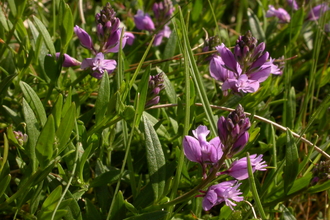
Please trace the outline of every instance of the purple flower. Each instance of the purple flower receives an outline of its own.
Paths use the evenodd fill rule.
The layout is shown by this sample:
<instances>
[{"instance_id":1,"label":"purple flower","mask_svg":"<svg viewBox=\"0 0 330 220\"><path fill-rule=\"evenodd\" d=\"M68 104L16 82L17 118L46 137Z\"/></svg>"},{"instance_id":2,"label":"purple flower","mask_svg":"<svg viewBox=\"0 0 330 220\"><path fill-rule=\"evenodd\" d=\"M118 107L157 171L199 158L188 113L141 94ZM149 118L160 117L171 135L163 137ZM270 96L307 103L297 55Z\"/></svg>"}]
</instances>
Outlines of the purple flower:
<instances>
[{"instance_id":1,"label":"purple flower","mask_svg":"<svg viewBox=\"0 0 330 220\"><path fill-rule=\"evenodd\" d=\"M76 25L74 28L74 31L80 41L81 45L86 48L90 50L94 51L93 44L92 40L89 34L83 29Z\"/></svg>"},{"instance_id":2,"label":"purple flower","mask_svg":"<svg viewBox=\"0 0 330 220\"><path fill-rule=\"evenodd\" d=\"M292 9L294 10L298 10L299 8L297 3L296 0L287 0L287 2Z\"/></svg>"},{"instance_id":3,"label":"purple flower","mask_svg":"<svg viewBox=\"0 0 330 220\"><path fill-rule=\"evenodd\" d=\"M133 45L135 38L134 34L130 32L125 32L124 36L127 38L126 41L127 44L129 45Z\"/></svg>"},{"instance_id":4,"label":"purple flower","mask_svg":"<svg viewBox=\"0 0 330 220\"><path fill-rule=\"evenodd\" d=\"M220 45L215 47L220 55L213 55L210 59L210 68L209 66L210 75L217 80L223 82L222 88L224 96L228 94L228 89L231 89L235 93L252 93L257 91L261 83L267 79L271 73L276 74L281 74L282 72L279 67L273 64L273 60L265 49L265 45L263 42L258 45L256 40L249 31L244 35L240 36L238 39L233 54L223 43Z\"/></svg>"},{"instance_id":5,"label":"purple flower","mask_svg":"<svg viewBox=\"0 0 330 220\"><path fill-rule=\"evenodd\" d=\"M81 62L72 57L67 54L64 54L64 60L62 64L63 67L68 67L77 66L81 64ZM57 61L60 55L60 52L58 52L55 54L56 56Z\"/></svg>"},{"instance_id":6,"label":"purple flower","mask_svg":"<svg viewBox=\"0 0 330 220\"><path fill-rule=\"evenodd\" d=\"M207 128L206 126L201 125L199 126L198 126L196 130L193 130L193 133L194 137L190 136L186 136L183 140L183 144L184 152L187 158L191 161L201 163L208 162L213 163L217 163L222 156L223 153L221 148L221 143L219 137L217 137L213 138L210 142L207 142L206 137L209 133L210 132Z\"/></svg>"},{"instance_id":7,"label":"purple flower","mask_svg":"<svg viewBox=\"0 0 330 220\"><path fill-rule=\"evenodd\" d=\"M157 35L156 34L155 39L153 43L154 46L159 46L161 44L163 37L169 38L171 34L171 30L166 24L163 29L159 31Z\"/></svg>"},{"instance_id":8,"label":"purple flower","mask_svg":"<svg viewBox=\"0 0 330 220\"><path fill-rule=\"evenodd\" d=\"M236 205L233 201L238 202L243 201L244 197L239 195L243 194L238 189L241 183L237 184L237 181L232 180L234 181L226 181L210 187L209 188L204 197L202 203L203 209L206 211L210 210L213 206L217 205L223 202L233 210L233 206L237 206Z\"/></svg>"},{"instance_id":9,"label":"purple flower","mask_svg":"<svg viewBox=\"0 0 330 220\"><path fill-rule=\"evenodd\" d=\"M279 19L280 23L286 23L290 22L291 17L290 16L288 12L284 9L283 8L275 9L274 6L270 5L268 6L269 8L266 14L266 17L277 17Z\"/></svg>"},{"instance_id":10,"label":"purple flower","mask_svg":"<svg viewBox=\"0 0 330 220\"><path fill-rule=\"evenodd\" d=\"M221 57L217 55L215 55L211 57L210 65L209 68L210 74L213 78L222 82L224 82L228 79L233 79L234 77L234 73L231 71L223 67L225 65Z\"/></svg>"},{"instance_id":11,"label":"purple flower","mask_svg":"<svg viewBox=\"0 0 330 220\"><path fill-rule=\"evenodd\" d=\"M248 178L247 162L247 158L245 157L243 158L242 158L233 162L230 167L227 171L221 172L221 174L227 174L233 177L238 180L243 180ZM254 172L257 170L261 171L265 171L267 166L266 162L262 160L262 155L257 156L255 153L254 155L250 155L250 160L252 168L253 173Z\"/></svg>"},{"instance_id":12,"label":"purple flower","mask_svg":"<svg viewBox=\"0 0 330 220\"><path fill-rule=\"evenodd\" d=\"M161 20L163 21L168 19L172 16L174 9L174 8L171 1L169 0L164 0L164 2L154 3L153 5L153 9L154 15L156 19Z\"/></svg>"},{"instance_id":13,"label":"purple flower","mask_svg":"<svg viewBox=\"0 0 330 220\"><path fill-rule=\"evenodd\" d=\"M104 59L104 54L102 53L98 53L95 58L87 58L82 61L81 68L84 69L91 68L92 70L92 76L98 79L102 78L104 71L107 71L108 74L112 73L114 69L115 69L117 64L115 60L112 60Z\"/></svg>"},{"instance_id":14,"label":"purple flower","mask_svg":"<svg viewBox=\"0 0 330 220\"><path fill-rule=\"evenodd\" d=\"M313 21L318 20L320 16L328 10L330 9L328 5L325 3L318 5L311 9L308 15L307 19L311 21Z\"/></svg>"},{"instance_id":15,"label":"purple flower","mask_svg":"<svg viewBox=\"0 0 330 220\"><path fill-rule=\"evenodd\" d=\"M134 20L136 27L140 30L144 30L151 31L155 30L155 28L154 24L152 20L148 14L143 12L142 10L138 10L136 15L134 16Z\"/></svg>"}]
</instances>

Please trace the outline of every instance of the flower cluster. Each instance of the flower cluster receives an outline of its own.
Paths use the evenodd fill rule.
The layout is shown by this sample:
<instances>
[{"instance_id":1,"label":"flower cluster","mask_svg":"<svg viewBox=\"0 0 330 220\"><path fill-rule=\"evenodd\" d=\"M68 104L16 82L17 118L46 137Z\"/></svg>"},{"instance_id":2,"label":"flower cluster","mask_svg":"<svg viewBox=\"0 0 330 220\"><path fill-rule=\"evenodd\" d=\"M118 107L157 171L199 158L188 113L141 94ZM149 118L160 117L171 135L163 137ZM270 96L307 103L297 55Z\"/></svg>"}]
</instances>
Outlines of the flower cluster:
<instances>
[{"instance_id":1,"label":"flower cluster","mask_svg":"<svg viewBox=\"0 0 330 220\"><path fill-rule=\"evenodd\" d=\"M17 140L19 145L21 146L28 141L28 135L26 134L24 134L20 131L13 131L14 134L16 139Z\"/></svg>"},{"instance_id":2,"label":"flower cluster","mask_svg":"<svg viewBox=\"0 0 330 220\"><path fill-rule=\"evenodd\" d=\"M164 89L164 85L163 72L153 76L150 76L149 81L148 89L148 93L147 100L145 106L147 107L158 104L160 99L160 98L159 94L162 89Z\"/></svg>"},{"instance_id":3,"label":"flower cluster","mask_svg":"<svg viewBox=\"0 0 330 220\"><path fill-rule=\"evenodd\" d=\"M275 9L275 7L271 5L268 5L269 8L266 14L266 17L276 17L278 18L280 23L289 23L291 18L289 14L285 9L281 8ZM318 20L322 14L323 14L328 10L330 9L328 5L329 4L323 3L314 7L310 10L306 19L312 21ZM294 10L298 10L300 8L295 0L287 0L288 3L290 7Z\"/></svg>"},{"instance_id":4,"label":"flower cluster","mask_svg":"<svg viewBox=\"0 0 330 220\"><path fill-rule=\"evenodd\" d=\"M66 54L64 56L63 67L70 67L79 65L83 69L91 69L91 75L96 78L101 79L105 71L109 74L113 72L117 64L115 60L109 59L105 59L104 55L111 52L115 53L119 51L121 33L124 29L120 28L119 29L120 21L116 16L116 13L108 2L105 7L95 16L96 24L96 31L99 42L99 47L100 48L96 49L91 36L83 29L76 25L74 28L74 31L78 38L82 46L91 51L95 58L87 58L80 62ZM122 48L127 44L132 44L134 39L134 35L130 33L124 32L122 40ZM60 53L56 53L56 58L59 58Z\"/></svg>"},{"instance_id":5,"label":"flower cluster","mask_svg":"<svg viewBox=\"0 0 330 220\"><path fill-rule=\"evenodd\" d=\"M252 93L257 91L261 82L265 81L269 76L271 74L282 74L281 69L273 63L274 61L265 50L265 43L257 44L257 40L252 35L249 30L245 35L240 36L238 39L233 53L222 43L221 45L215 47L219 54L212 56L209 67L210 75L215 79L223 82L222 88L224 95L228 95L228 89L231 89L235 93L243 92L244 93Z\"/></svg>"},{"instance_id":6,"label":"flower cluster","mask_svg":"<svg viewBox=\"0 0 330 220\"><path fill-rule=\"evenodd\" d=\"M208 176L216 170L216 176L223 175L228 175L236 179L222 182L212 186L206 191L199 190L204 194L197 196L199 197L203 197L203 206L204 210L208 211L214 206L223 202L232 209L236 204L232 201L239 202L243 200L241 193L238 188L240 185L237 180L243 180L248 178L248 171L247 158L245 157L235 161L231 164L229 168L219 172L218 171L225 166L224 163L224 158L231 158L243 149L247 142L249 137L248 130L250 126L250 120L244 115L244 110L240 104L235 111L231 112L227 118L221 117L218 122L218 128L219 136L207 142L207 137L210 132L205 125L198 126L197 129L192 131L194 136L185 136L183 140L183 147L185 156L191 161L201 164L203 171L203 179L206 180ZM262 159L262 155L257 156L256 154L249 156L253 172L258 171L256 170L264 171L267 164Z\"/></svg>"},{"instance_id":7,"label":"flower cluster","mask_svg":"<svg viewBox=\"0 0 330 220\"><path fill-rule=\"evenodd\" d=\"M169 0L164 0L163 2L155 3L154 4L152 9L154 14L154 22L148 13L144 13L142 10L138 10L136 15L134 17L134 21L137 28L136 29L150 31L148 32L153 33L156 29L155 27L163 28L157 32L154 42L153 41L154 46L157 46L161 44L163 37L169 38L171 34L171 30L166 22L169 20L173 13L174 9L174 8L171 1Z\"/></svg>"},{"instance_id":8,"label":"flower cluster","mask_svg":"<svg viewBox=\"0 0 330 220\"><path fill-rule=\"evenodd\" d=\"M318 183L321 184L330 179L330 161L322 161L318 164L317 164L313 170L313 177L311 181L311 185L314 185Z\"/></svg>"}]
</instances>

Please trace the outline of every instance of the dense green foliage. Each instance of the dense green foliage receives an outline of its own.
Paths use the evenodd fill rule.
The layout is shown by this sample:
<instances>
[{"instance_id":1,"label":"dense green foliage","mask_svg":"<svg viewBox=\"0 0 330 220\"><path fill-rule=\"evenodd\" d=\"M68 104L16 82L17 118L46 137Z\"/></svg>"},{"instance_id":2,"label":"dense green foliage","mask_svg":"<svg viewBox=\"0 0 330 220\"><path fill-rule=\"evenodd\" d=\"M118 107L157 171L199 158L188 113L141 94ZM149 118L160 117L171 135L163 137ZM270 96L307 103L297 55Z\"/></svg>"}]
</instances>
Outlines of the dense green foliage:
<instances>
[{"instance_id":1,"label":"dense green foliage","mask_svg":"<svg viewBox=\"0 0 330 220\"><path fill-rule=\"evenodd\" d=\"M134 45L127 45L117 53L108 53L106 57L117 61L117 69L111 74L104 74L101 80L90 76L90 69L83 70L78 67L62 67L63 55L56 61L55 52L66 53L80 61L93 55L81 45L73 30L75 24L86 30L96 43L95 14L101 10L107 1L72 1L0 0L0 214L0 219L151 219L253 219L255 210L257 218L282 219L315 219L317 215L329 220L330 214L327 194L330 188L327 162L330 143L330 65L330 34L323 29L330 16L330 10L316 21L305 20L309 11L316 3L311 1L296 11L291 10L286 1L209 0L173 1L175 9L170 25L173 34L159 46L152 46L153 36L147 32L136 29L133 16L139 8L151 14L153 1L123 1L115 0L110 2L127 31L135 33ZM217 136L217 118L226 115L240 103L251 120L249 144L235 157L241 158L249 154L263 154L268 167L266 172L257 172L247 180L243 180L240 188L246 201L238 203L234 211L222 204L206 212L202 208L202 198L196 196L199 190L193 189L202 182L202 170L199 164L188 161L184 156L182 144L183 137L202 124L208 126L212 138ZM284 61L283 75L271 75L255 93L223 95L220 83L209 76L209 63L205 59L209 54L202 54L204 40L214 35L229 48L234 46L239 35L245 34L249 29L259 42L266 42L266 49L279 63ZM161 91L159 104L146 108L149 76L163 71L165 88ZM265 17L269 3L285 8L291 15L290 24L278 23L278 19ZM14 131L20 131L28 136L27 141L15 137ZM311 182L316 175L323 177L317 183ZM221 176L212 183L222 182L225 178ZM227 161L229 165L234 158Z\"/></svg>"}]
</instances>

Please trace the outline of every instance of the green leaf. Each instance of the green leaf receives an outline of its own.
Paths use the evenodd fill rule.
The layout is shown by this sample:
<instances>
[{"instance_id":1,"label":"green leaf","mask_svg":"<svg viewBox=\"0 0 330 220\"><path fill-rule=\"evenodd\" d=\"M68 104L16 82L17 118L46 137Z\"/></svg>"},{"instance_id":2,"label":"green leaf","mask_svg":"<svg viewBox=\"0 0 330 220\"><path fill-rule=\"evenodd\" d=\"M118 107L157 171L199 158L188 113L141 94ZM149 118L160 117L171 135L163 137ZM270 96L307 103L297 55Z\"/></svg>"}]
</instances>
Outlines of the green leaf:
<instances>
[{"instance_id":1,"label":"green leaf","mask_svg":"<svg viewBox=\"0 0 330 220\"><path fill-rule=\"evenodd\" d=\"M2 158L0 158L1 165L0 166L0 174L2 174L2 171L6 162L7 162L8 156L9 145L8 140L6 134L3 135L4 140L2 141L4 141L3 152Z\"/></svg>"},{"instance_id":2,"label":"green leaf","mask_svg":"<svg viewBox=\"0 0 330 220\"><path fill-rule=\"evenodd\" d=\"M47 119L45 110L40 99L33 89L26 83L22 81L20 81L20 86L23 92L25 98L27 102L34 111L35 113L36 111L36 115L40 121L41 125L44 126L46 122Z\"/></svg>"},{"instance_id":3,"label":"green leaf","mask_svg":"<svg viewBox=\"0 0 330 220\"><path fill-rule=\"evenodd\" d=\"M39 136L36 146L36 155L42 169L46 167L49 163L53 156L54 147L55 135L55 127L54 116L50 115L44 127Z\"/></svg>"},{"instance_id":4,"label":"green leaf","mask_svg":"<svg viewBox=\"0 0 330 220\"><path fill-rule=\"evenodd\" d=\"M64 116L61 121L60 125L56 132L56 136L58 141L58 153L62 152L64 149L71 135L73 129L76 116L75 117L76 111L75 103L73 102L68 110L64 115ZM64 106L63 108L63 113L64 111Z\"/></svg>"},{"instance_id":5,"label":"green leaf","mask_svg":"<svg viewBox=\"0 0 330 220\"><path fill-rule=\"evenodd\" d=\"M26 148L26 152L30 159L35 163L36 163L35 151L35 147L40 133L39 130L38 122L33 111L29 105L23 97L23 113L26 125L28 137L28 141L25 148ZM36 167L36 165L34 165L34 170Z\"/></svg>"},{"instance_id":6,"label":"green leaf","mask_svg":"<svg viewBox=\"0 0 330 220\"><path fill-rule=\"evenodd\" d=\"M86 204L86 217L85 219L102 220L104 219L99 211L88 198L85 198Z\"/></svg>"},{"instance_id":7,"label":"green leaf","mask_svg":"<svg viewBox=\"0 0 330 220\"><path fill-rule=\"evenodd\" d=\"M96 187L104 185L111 184L115 183L119 179L120 175L120 170L113 170L103 173L95 178L91 183L90 181L90 187Z\"/></svg>"},{"instance_id":8,"label":"green leaf","mask_svg":"<svg viewBox=\"0 0 330 220\"><path fill-rule=\"evenodd\" d=\"M73 16L70 7L64 2L66 1L62 0L60 3L60 13L61 21L59 25L61 37L62 48L65 48L71 40L72 38L74 26L73 20Z\"/></svg>"},{"instance_id":9,"label":"green leaf","mask_svg":"<svg viewBox=\"0 0 330 220\"><path fill-rule=\"evenodd\" d=\"M201 18L200 15L201 17L201 13L203 9L203 1L201 0L195 0L195 3L194 1L192 12L191 11L192 21L194 21L195 22Z\"/></svg>"},{"instance_id":10,"label":"green leaf","mask_svg":"<svg viewBox=\"0 0 330 220\"><path fill-rule=\"evenodd\" d=\"M52 214L52 210L53 212L62 194L62 187L60 184L59 186L55 188L47 198L43 204L41 208L40 212L38 215L38 219L51 219ZM57 211L59 211L58 209ZM51 213L49 213L50 211Z\"/></svg>"},{"instance_id":11,"label":"green leaf","mask_svg":"<svg viewBox=\"0 0 330 220\"><path fill-rule=\"evenodd\" d=\"M252 35L260 41L265 41L265 34L261 26L261 23L258 18L250 8L249 7L247 13L248 16L248 20Z\"/></svg>"},{"instance_id":12,"label":"green leaf","mask_svg":"<svg viewBox=\"0 0 330 220\"><path fill-rule=\"evenodd\" d=\"M175 104L177 104L177 95L173 86L171 82L165 73L163 73L164 83L165 91L168 98L170 102L170 103ZM160 72L164 72L158 68L157 69L158 74Z\"/></svg>"},{"instance_id":13,"label":"green leaf","mask_svg":"<svg viewBox=\"0 0 330 220\"><path fill-rule=\"evenodd\" d=\"M1 185L0 190L0 199L4 193L9 185L11 179L11 175L9 174L5 176L4 177L0 182L0 187Z\"/></svg>"},{"instance_id":14,"label":"green leaf","mask_svg":"<svg viewBox=\"0 0 330 220\"><path fill-rule=\"evenodd\" d=\"M0 96L3 92L7 91L8 86L10 85L13 80L17 75L16 73L14 74L8 75L7 77L1 80L0 85Z\"/></svg>"},{"instance_id":15,"label":"green leaf","mask_svg":"<svg viewBox=\"0 0 330 220\"><path fill-rule=\"evenodd\" d=\"M116 197L114 201L114 205L110 214L110 218L109 219L113 220L122 219L126 216L125 211L126 211L124 203L124 199L123 195L121 191L119 191L116 195Z\"/></svg>"},{"instance_id":16,"label":"green leaf","mask_svg":"<svg viewBox=\"0 0 330 220\"><path fill-rule=\"evenodd\" d=\"M155 212L145 213L137 216L133 216L128 218L123 219L126 220L147 220L145 219L152 220L161 220L166 218L164 217L168 215L168 212L164 211L157 211Z\"/></svg>"},{"instance_id":17,"label":"green leaf","mask_svg":"<svg viewBox=\"0 0 330 220\"><path fill-rule=\"evenodd\" d=\"M63 101L63 95L61 94L60 93L55 104L52 110L52 115L54 116L55 126L57 128L59 127L62 115Z\"/></svg>"},{"instance_id":18,"label":"green leaf","mask_svg":"<svg viewBox=\"0 0 330 220\"><path fill-rule=\"evenodd\" d=\"M135 101L134 106L136 106L136 121L135 125L138 126L140 123L141 117L145 108L146 100L147 100L148 92L149 79L150 75L151 65L149 65L146 70L147 71L144 71L141 81L139 83L138 92L135 98Z\"/></svg>"},{"instance_id":19,"label":"green leaf","mask_svg":"<svg viewBox=\"0 0 330 220\"><path fill-rule=\"evenodd\" d=\"M107 112L107 106L109 105L110 97L110 87L109 78L108 74L103 74L103 75L99 88L98 94L95 105L95 110L96 124L99 124L105 116Z\"/></svg>"},{"instance_id":20,"label":"green leaf","mask_svg":"<svg viewBox=\"0 0 330 220\"><path fill-rule=\"evenodd\" d=\"M6 17L3 12L3 10L0 10L0 21L1 25L4 29L7 33L8 32L10 28L9 27L7 21L9 21Z\"/></svg>"},{"instance_id":21,"label":"green leaf","mask_svg":"<svg viewBox=\"0 0 330 220\"><path fill-rule=\"evenodd\" d=\"M282 211L282 215L281 219L286 220L296 220L296 218L290 211L287 207L282 204L280 204L280 211Z\"/></svg>"},{"instance_id":22,"label":"green leaf","mask_svg":"<svg viewBox=\"0 0 330 220\"><path fill-rule=\"evenodd\" d=\"M42 36L46 45L49 51L52 56L52 57L56 57L55 56L56 51L50 35L45 26L37 17L33 16L33 18L37 28Z\"/></svg>"},{"instance_id":23,"label":"green leaf","mask_svg":"<svg viewBox=\"0 0 330 220\"><path fill-rule=\"evenodd\" d=\"M310 193L316 193L328 190L329 188L330 190L330 182L329 180L321 184L310 187L307 192Z\"/></svg>"},{"instance_id":24,"label":"green leaf","mask_svg":"<svg viewBox=\"0 0 330 220\"><path fill-rule=\"evenodd\" d=\"M285 148L286 155L285 153L286 164L283 169L284 173L283 172L284 186L284 190L285 194L287 194L292 186L298 174L299 166L299 159L297 147L295 143L295 141L291 132L288 128L286 134L287 139L286 150Z\"/></svg>"},{"instance_id":25,"label":"green leaf","mask_svg":"<svg viewBox=\"0 0 330 220\"><path fill-rule=\"evenodd\" d=\"M150 181L152 185L154 196L155 202L160 198L164 191L166 174L165 165L165 159L161 144L158 138L157 134L152 125L149 121L147 117L144 116L143 119L144 124L144 129L146 145L146 150L148 166L148 169L150 177Z\"/></svg>"}]
</instances>

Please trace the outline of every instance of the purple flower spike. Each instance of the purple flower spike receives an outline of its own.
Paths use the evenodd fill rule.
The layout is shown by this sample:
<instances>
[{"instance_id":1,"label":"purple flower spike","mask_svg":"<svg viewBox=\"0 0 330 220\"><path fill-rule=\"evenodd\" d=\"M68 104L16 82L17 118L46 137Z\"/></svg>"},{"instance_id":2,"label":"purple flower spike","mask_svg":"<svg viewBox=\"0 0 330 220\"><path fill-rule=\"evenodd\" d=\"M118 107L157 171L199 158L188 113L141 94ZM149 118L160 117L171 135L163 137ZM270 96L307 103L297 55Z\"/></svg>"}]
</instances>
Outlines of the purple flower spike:
<instances>
[{"instance_id":1,"label":"purple flower spike","mask_svg":"<svg viewBox=\"0 0 330 220\"><path fill-rule=\"evenodd\" d=\"M64 60L62 64L63 67L68 67L77 66L81 64L81 62L72 57L67 54L64 54ZM60 53L58 52L55 54L56 56L57 61L60 55Z\"/></svg>"},{"instance_id":2,"label":"purple flower spike","mask_svg":"<svg viewBox=\"0 0 330 220\"><path fill-rule=\"evenodd\" d=\"M328 5L325 3L318 5L311 9L308 15L307 19L311 21L314 21L319 19L322 14L326 12L326 11L330 9Z\"/></svg>"},{"instance_id":3,"label":"purple flower spike","mask_svg":"<svg viewBox=\"0 0 330 220\"><path fill-rule=\"evenodd\" d=\"M208 162L213 163L217 163L222 156L223 153L221 147L221 143L219 137L217 137L213 138L210 142L207 142L206 138L210 131L208 130L206 126L201 125L199 126L198 126L196 130L193 130L193 135L196 137L189 136L185 136L183 143L184 152L187 158L191 161L201 163Z\"/></svg>"},{"instance_id":4,"label":"purple flower spike","mask_svg":"<svg viewBox=\"0 0 330 220\"><path fill-rule=\"evenodd\" d=\"M280 23L289 23L291 18L288 12L284 9L283 8L275 9L274 6L270 5L269 4L269 8L266 14L266 17L277 17L279 19Z\"/></svg>"},{"instance_id":5,"label":"purple flower spike","mask_svg":"<svg viewBox=\"0 0 330 220\"><path fill-rule=\"evenodd\" d=\"M74 31L77 36L79 39L82 46L90 50L94 50L93 45L92 39L91 38L89 34L83 29L76 25L74 28Z\"/></svg>"},{"instance_id":6,"label":"purple flower spike","mask_svg":"<svg viewBox=\"0 0 330 220\"><path fill-rule=\"evenodd\" d=\"M134 20L136 27L140 30L144 30L151 31L155 30L155 27L153 22L149 15L140 10L138 10L136 15L134 16Z\"/></svg>"},{"instance_id":7,"label":"purple flower spike","mask_svg":"<svg viewBox=\"0 0 330 220\"><path fill-rule=\"evenodd\" d=\"M213 206L217 205L223 202L233 210L233 206L237 205L232 201L239 202L244 200L243 196L239 196L242 194L238 189L241 183L237 184L237 181L226 181L215 185L211 186L206 193L202 202L203 209L206 211L210 210Z\"/></svg>"},{"instance_id":8,"label":"purple flower spike","mask_svg":"<svg viewBox=\"0 0 330 220\"><path fill-rule=\"evenodd\" d=\"M233 162L228 170L221 173L222 174L227 174L233 177L238 180L243 180L248 178L247 162L247 158L245 157L243 158L242 158ZM254 155L250 155L250 161L252 169L253 173L254 172L257 170L261 171L265 171L267 166L266 162L262 160L263 155L261 155L257 156L255 153Z\"/></svg>"},{"instance_id":9,"label":"purple flower spike","mask_svg":"<svg viewBox=\"0 0 330 220\"><path fill-rule=\"evenodd\" d=\"M102 53L98 53L95 58L88 58L84 59L81 65L81 68L84 69L91 68L92 70L92 76L99 79L102 78L104 71L107 71L109 75L111 73L112 73L114 69L115 69L117 64L115 60L112 60L104 59L104 54Z\"/></svg>"},{"instance_id":10,"label":"purple flower spike","mask_svg":"<svg viewBox=\"0 0 330 220\"><path fill-rule=\"evenodd\" d=\"M297 3L296 0L287 0L287 2L292 9L294 10L298 10L299 8Z\"/></svg>"},{"instance_id":11,"label":"purple flower spike","mask_svg":"<svg viewBox=\"0 0 330 220\"><path fill-rule=\"evenodd\" d=\"M158 96L161 90L165 88L164 83L163 72L153 76L150 76L149 81L148 90L148 94L147 101L145 105L147 107L158 104L160 100L160 96Z\"/></svg>"}]
</instances>

